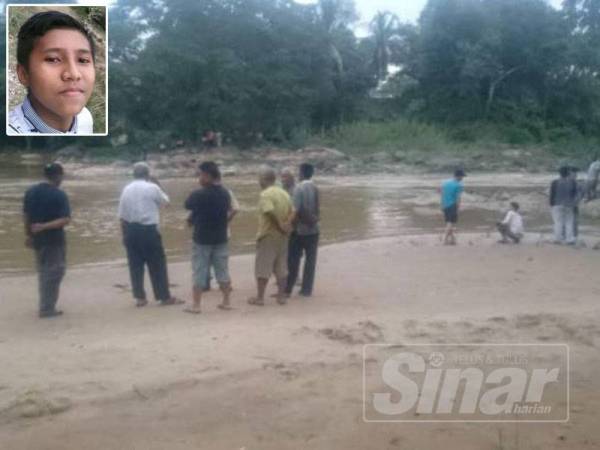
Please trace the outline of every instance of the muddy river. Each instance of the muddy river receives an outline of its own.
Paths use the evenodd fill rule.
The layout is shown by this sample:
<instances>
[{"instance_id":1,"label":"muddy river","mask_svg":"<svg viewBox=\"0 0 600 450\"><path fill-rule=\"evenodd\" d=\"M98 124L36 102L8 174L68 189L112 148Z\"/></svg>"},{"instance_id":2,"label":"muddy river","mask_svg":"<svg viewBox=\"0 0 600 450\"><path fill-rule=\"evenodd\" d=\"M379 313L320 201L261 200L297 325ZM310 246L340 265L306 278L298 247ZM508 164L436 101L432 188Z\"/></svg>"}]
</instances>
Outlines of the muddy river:
<instances>
[{"instance_id":1,"label":"muddy river","mask_svg":"<svg viewBox=\"0 0 600 450\"><path fill-rule=\"evenodd\" d=\"M328 243L402 234L411 235L438 233L443 225L439 210L437 188L445 176L425 175L404 176L373 175L354 177L315 177L322 191L322 243ZM68 175L62 187L70 197L73 219L68 229L68 259L70 265L94 265L124 261L125 254L121 244L120 231L116 214L120 191L130 180L124 176L100 176L89 177L78 173ZM488 232L501 215L513 198L521 203L527 232L541 235L550 231L550 217L547 205L547 191L552 175L503 174L472 174L465 179L464 209L460 219L460 228L465 231ZM0 156L0 276L33 269L33 255L23 244L22 201L25 190L40 179L41 166L39 160ZM170 178L161 181L173 204L162 212L161 230L169 259L178 260L189 258L191 233L186 224L187 214L182 205L186 197L198 185L194 178ZM242 208L232 225L232 253L252 252L257 223L255 209L259 189L256 179L247 177L232 177L224 179L226 186L233 190ZM582 234L599 237L600 220L589 214L582 217Z\"/></svg>"}]
</instances>

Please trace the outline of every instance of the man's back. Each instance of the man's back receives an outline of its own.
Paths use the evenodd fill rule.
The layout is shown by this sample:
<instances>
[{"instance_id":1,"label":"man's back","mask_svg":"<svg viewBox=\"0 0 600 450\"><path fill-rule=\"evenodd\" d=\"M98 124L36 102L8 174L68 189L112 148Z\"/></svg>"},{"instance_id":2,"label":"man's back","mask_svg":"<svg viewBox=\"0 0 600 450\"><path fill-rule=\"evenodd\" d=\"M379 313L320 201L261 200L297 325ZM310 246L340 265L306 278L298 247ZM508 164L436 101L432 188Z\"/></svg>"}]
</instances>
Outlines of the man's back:
<instances>
[{"instance_id":1,"label":"man's back","mask_svg":"<svg viewBox=\"0 0 600 450\"><path fill-rule=\"evenodd\" d=\"M299 235L311 235L319 233L320 203L319 193L318 189L312 180L304 180L295 187L293 201L298 217L298 222L296 226L296 230Z\"/></svg>"},{"instance_id":2,"label":"man's back","mask_svg":"<svg viewBox=\"0 0 600 450\"><path fill-rule=\"evenodd\" d=\"M521 214L513 210L507 211L507 213L503 221L504 224L508 225L508 226L512 233L517 234L522 234L524 229L523 224L523 220Z\"/></svg>"},{"instance_id":3,"label":"man's back","mask_svg":"<svg viewBox=\"0 0 600 450\"><path fill-rule=\"evenodd\" d=\"M119 206L119 217L129 223L136 223L144 225L157 225L159 222L159 209L161 205L169 202L169 198L158 185L149 182L145 180L135 180L126 186L121 195Z\"/></svg>"},{"instance_id":4,"label":"man's back","mask_svg":"<svg viewBox=\"0 0 600 450\"><path fill-rule=\"evenodd\" d=\"M444 182L442 185L441 190L442 197L441 202L443 208L448 208L456 204L463 189L462 183L457 180L453 178Z\"/></svg>"},{"instance_id":5,"label":"man's back","mask_svg":"<svg viewBox=\"0 0 600 450\"><path fill-rule=\"evenodd\" d=\"M70 217L70 207L67 195L59 188L49 183L43 182L30 188L26 193L24 198L23 211L27 216L30 223L44 223L66 217ZM43 245L60 244L64 244L65 240L63 228L43 231L34 235L34 245L36 248Z\"/></svg>"},{"instance_id":6,"label":"man's back","mask_svg":"<svg viewBox=\"0 0 600 450\"><path fill-rule=\"evenodd\" d=\"M573 179L567 178L560 178L553 181L551 185L550 202L551 206L559 206L572 207L576 205L577 201L577 184Z\"/></svg>"},{"instance_id":7,"label":"man's back","mask_svg":"<svg viewBox=\"0 0 600 450\"><path fill-rule=\"evenodd\" d=\"M200 245L218 245L227 242L228 215L231 208L231 197L228 191L221 186L213 185L193 191L185 202L185 208L191 211L191 221L194 227L194 241Z\"/></svg>"},{"instance_id":8,"label":"man's back","mask_svg":"<svg viewBox=\"0 0 600 450\"><path fill-rule=\"evenodd\" d=\"M280 234L279 230L275 229L272 223L267 219L266 214L272 214L282 223L286 221L292 212L292 203L290 198L286 191L279 187L275 186L271 186L261 192L259 202L259 226L258 239L271 233Z\"/></svg>"}]
</instances>

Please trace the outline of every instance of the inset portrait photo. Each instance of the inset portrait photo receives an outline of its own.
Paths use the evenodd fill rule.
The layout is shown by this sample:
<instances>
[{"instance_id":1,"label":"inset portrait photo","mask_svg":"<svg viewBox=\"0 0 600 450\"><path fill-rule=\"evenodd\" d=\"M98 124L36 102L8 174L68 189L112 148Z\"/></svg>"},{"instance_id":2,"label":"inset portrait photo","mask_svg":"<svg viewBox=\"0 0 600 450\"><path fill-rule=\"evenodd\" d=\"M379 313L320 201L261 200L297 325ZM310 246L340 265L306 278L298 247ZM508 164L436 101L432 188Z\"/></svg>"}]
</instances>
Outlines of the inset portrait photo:
<instances>
[{"instance_id":1,"label":"inset portrait photo","mask_svg":"<svg viewBox=\"0 0 600 450\"><path fill-rule=\"evenodd\" d=\"M9 136L18 135L27 136L54 135L107 136L107 32L106 7L59 4L31 5L8 5L6 12L7 23L6 32L6 102L7 114L6 131Z\"/></svg>"}]
</instances>

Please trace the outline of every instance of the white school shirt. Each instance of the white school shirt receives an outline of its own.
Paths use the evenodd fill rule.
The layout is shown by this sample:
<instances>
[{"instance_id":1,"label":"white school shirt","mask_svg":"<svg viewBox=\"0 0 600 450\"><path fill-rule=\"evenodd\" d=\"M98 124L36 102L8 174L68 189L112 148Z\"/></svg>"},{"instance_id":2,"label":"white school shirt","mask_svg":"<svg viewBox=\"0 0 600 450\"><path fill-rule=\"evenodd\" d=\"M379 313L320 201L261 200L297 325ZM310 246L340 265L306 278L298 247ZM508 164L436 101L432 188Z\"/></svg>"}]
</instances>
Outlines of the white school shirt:
<instances>
[{"instance_id":1,"label":"white school shirt","mask_svg":"<svg viewBox=\"0 0 600 450\"><path fill-rule=\"evenodd\" d=\"M24 101L11 111L10 110L7 131L7 135L36 134L40 133L49 134L93 134L93 119L89 110L85 106L82 110L74 119L71 129L65 132L53 128L45 123L41 117L36 113L31 104L27 96Z\"/></svg>"},{"instance_id":2,"label":"white school shirt","mask_svg":"<svg viewBox=\"0 0 600 450\"><path fill-rule=\"evenodd\" d=\"M123 189L120 199L118 212L119 218L129 223L135 223L145 225L158 225L160 220L160 206L170 203L169 198L158 185L145 180L134 180Z\"/></svg>"},{"instance_id":3,"label":"white school shirt","mask_svg":"<svg viewBox=\"0 0 600 450\"><path fill-rule=\"evenodd\" d=\"M509 226L510 232L516 235L519 234L523 234L524 231L523 220L521 215L513 210L507 211L507 213L502 223Z\"/></svg>"}]
</instances>

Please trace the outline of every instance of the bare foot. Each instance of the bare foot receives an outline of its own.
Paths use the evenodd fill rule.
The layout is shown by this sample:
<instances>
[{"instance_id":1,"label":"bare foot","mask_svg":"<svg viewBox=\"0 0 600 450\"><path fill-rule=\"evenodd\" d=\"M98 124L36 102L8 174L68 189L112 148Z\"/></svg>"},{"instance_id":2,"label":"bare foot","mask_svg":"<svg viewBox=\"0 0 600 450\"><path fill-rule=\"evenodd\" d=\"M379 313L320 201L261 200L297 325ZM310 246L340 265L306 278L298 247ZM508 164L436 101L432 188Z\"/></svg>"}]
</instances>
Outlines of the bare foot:
<instances>
[{"instance_id":1,"label":"bare foot","mask_svg":"<svg viewBox=\"0 0 600 450\"><path fill-rule=\"evenodd\" d=\"M192 307L188 307L183 310L184 312L192 314L200 314L201 312L200 308L199 307L195 307L191 306Z\"/></svg>"},{"instance_id":2,"label":"bare foot","mask_svg":"<svg viewBox=\"0 0 600 450\"><path fill-rule=\"evenodd\" d=\"M229 311L235 309L230 305L228 304L224 304L222 303L217 306L219 309Z\"/></svg>"}]
</instances>

